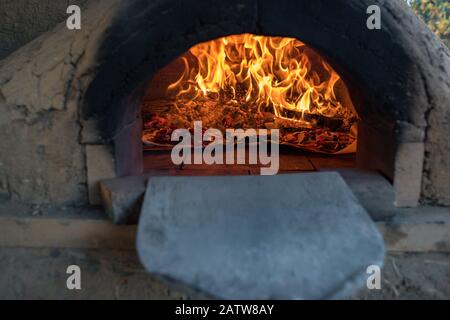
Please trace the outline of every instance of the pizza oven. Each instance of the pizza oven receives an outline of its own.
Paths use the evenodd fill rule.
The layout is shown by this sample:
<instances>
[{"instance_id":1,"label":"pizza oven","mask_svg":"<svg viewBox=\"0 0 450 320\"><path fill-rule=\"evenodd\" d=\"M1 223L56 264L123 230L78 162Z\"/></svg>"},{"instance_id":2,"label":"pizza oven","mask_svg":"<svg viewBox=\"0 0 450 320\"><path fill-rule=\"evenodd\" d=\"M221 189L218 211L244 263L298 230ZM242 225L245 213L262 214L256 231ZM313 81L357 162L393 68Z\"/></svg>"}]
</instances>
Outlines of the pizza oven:
<instances>
[{"instance_id":1,"label":"pizza oven","mask_svg":"<svg viewBox=\"0 0 450 320\"><path fill-rule=\"evenodd\" d=\"M450 105L450 52L402 1L366 0L311 1L307 0L240 0L220 1L198 0L98 0L83 12L81 29L69 30L64 23L0 61L0 199L37 208L78 209L76 230L64 220L43 228L40 220L7 224L4 240L9 247L16 240L33 248L36 241L44 247L67 230L76 247L85 241L96 244L106 241L115 249L126 245L136 249L147 270L224 298L328 298L349 296L366 281L369 264L381 268L384 258L384 240L404 251L407 240L420 249L428 244L435 250L448 250L447 232L436 232L429 240L413 227L405 231L391 222L412 212L438 211L450 205ZM101 211L104 222L88 220L91 210ZM368 20L379 10L380 28L372 26ZM25 229L26 223L37 224L39 232ZM441 224L432 215L419 221ZM13 231L24 227L25 233Z\"/></svg>"},{"instance_id":2,"label":"pizza oven","mask_svg":"<svg viewBox=\"0 0 450 320\"><path fill-rule=\"evenodd\" d=\"M1 189L4 196L30 203L81 205L100 203L99 181L129 176L154 175L255 175L268 165L249 157L249 152L261 149L261 141L272 142L280 156L277 173L321 171L336 168L355 168L376 171L394 186L396 206L413 207L421 203L448 205L450 200L448 172L450 147L446 132L448 128L449 68L448 50L431 34L403 3L379 3L382 10L382 28L370 30L367 25L369 1L334 1L327 4L285 0L277 1L239 0L211 5L204 1L154 1L150 4L138 0L124 2L101 2L94 6L103 13L98 17L92 8L85 13L83 29L76 31L61 27L38 39L2 61L0 101L4 111L1 147ZM182 139L172 141L173 132L180 128L194 135L195 124L201 124L199 141L190 140L191 157L172 159L173 150ZM222 136L226 142L227 129L242 130L244 137L231 136L234 144L243 147L231 155L213 141ZM206 149L213 161L195 161L195 150L204 154ZM204 137L205 132L216 132L216 137ZM275 140L270 134L278 130ZM266 149L268 157L273 150Z\"/></svg>"}]
</instances>

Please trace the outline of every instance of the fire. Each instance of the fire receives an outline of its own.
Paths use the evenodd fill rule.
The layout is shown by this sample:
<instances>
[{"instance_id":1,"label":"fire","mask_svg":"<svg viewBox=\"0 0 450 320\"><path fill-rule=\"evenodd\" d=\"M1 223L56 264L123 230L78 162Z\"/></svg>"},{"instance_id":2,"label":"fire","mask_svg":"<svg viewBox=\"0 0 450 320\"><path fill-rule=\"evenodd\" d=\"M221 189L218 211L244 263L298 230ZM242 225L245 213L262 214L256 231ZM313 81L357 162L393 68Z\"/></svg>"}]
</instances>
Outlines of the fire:
<instances>
[{"instance_id":1,"label":"fire","mask_svg":"<svg viewBox=\"0 0 450 320\"><path fill-rule=\"evenodd\" d=\"M312 115L317 115L329 118L335 117L346 120L356 118L352 106L344 106L337 97L335 87L342 80L332 67L305 45L297 39L276 37L258 36L250 34L229 36L197 45L191 48L188 55L183 56L184 70L180 78L168 87L168 92L176 95L177 99L181 101L190 101L202 98L209 98L220 95L224 92L231 93L230 99L241 100L238 96L245 97L245 103L257 105L258 112L270 110L278 118L309 123Z\"/></svg>"},{"instance_id":2,"label":"fire","mask_svg":"<svg viewBox=\"0 0 450 320\"><path fill-rule=\"evenodd\" d=\"M280 143L314 152L331 153L350 153L356 151L356 128L357 116L352 104L347 88L341 78L322 57L302 42L292 38L271 37L243 34L225 37L196 45L156 75L151 85L168 89L162 95L153 96L162 100L146 100L143 105L144 130L142 138L144 145L151 147L171 147L171 134L175 129L182 128L192 130L194 121L202 121L205 128L214 128L224 132L228 129L278 129L280 133Z\"/></svg>"}]
</instances>

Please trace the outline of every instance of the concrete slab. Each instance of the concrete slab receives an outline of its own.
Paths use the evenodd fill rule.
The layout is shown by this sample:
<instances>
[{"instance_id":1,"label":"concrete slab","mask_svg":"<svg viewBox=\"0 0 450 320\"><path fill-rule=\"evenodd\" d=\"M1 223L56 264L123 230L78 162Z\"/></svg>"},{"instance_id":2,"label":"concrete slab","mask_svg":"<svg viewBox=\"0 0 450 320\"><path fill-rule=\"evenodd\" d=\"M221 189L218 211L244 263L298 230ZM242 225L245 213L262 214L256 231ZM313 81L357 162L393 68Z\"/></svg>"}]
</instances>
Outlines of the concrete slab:
<instances>
[{"instance_id":1,"label":"concrete slab","mask_svg":"<svg viewBox=\"0 0 450 320\"><path fill-rule=\"evenodd\" d=\"M384 254L383 240L375 225L339 174L334 172L321 172L273 176L219 177L153 177L149 182L138 227L137 246L140 258L147 270L189 285L215 297L226 299L315 299L348 297L365 284L367 277L366 270L369 265L382 265Z\"/></svg>"}]
</instances>

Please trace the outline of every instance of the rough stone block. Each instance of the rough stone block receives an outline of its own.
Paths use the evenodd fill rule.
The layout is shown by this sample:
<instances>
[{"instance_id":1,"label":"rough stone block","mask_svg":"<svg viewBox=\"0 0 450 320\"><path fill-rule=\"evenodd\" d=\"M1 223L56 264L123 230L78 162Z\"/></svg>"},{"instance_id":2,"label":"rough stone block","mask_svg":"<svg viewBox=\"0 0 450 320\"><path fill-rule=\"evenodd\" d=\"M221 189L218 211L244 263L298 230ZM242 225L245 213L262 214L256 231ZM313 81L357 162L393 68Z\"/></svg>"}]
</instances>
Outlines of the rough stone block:
<instances>
[{"instance_id":1,"label":"rough stone block","mask_svg":"<svg viewBox=\"0 0 450 320\"><path fill-rule=\"evenodd\" d=\"M140 258L147 270L187 284L215 297L227 299L309 299L340 298L350 296L366 282L368 265L382 265L384 254L383 241L375 225L339 174L334 172L291 174L267 177L258 176L210 177L153 177L149 181L138 228L137 245Z\"/></svg>"},{"instance_id":2,"label":"rough stone block","mask_svg":"<svg viewBox=\"0 0 450 320\"><path fill-rule=\"evenodd\" d=\"M101 201L99 183L102 180L110 179L115 177L115 166L111 151L109 147L104 145L87 145L86 148L87 172L88 180L89 196L89 200L92 205L100 205Z\"/></svg>"},{"instance_id":3,"label":"rough stone block","mask_svg":"<svg viewBox=\"0 0 450 320\"><path fill-rule=\"evenodd\" d=\"M424 158L424 143L403 143L398 146L396 156L394 181L395 195L395 205L399 207L415 207L418 205L420 197L422 185L422 178Z\"/></svg>"}]
</instances>

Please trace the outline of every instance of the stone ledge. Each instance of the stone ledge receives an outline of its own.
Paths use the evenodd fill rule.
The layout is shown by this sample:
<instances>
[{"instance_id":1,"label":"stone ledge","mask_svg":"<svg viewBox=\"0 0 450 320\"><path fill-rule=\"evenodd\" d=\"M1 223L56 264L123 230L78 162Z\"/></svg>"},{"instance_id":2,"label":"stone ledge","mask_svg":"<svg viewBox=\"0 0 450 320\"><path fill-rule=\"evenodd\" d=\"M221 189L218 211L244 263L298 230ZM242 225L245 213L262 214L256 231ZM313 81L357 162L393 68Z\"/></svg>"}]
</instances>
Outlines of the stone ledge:
<instances>
[{"instance_id":1,"label":"stone ledge","mask_svg":"<svg viewBox=\"0 0 450 320\"><path fill-rule=\"evenodd\" d=\"M0 217L0 247L49 248L113 249L126 250L135 250L136 226L115 226L108 220L53 218L28 218ZM450 218L447 213L433 214L431 220L428 211L420 215L405 216L395 221L387 222L377 222L377 226L384 237L387 252L435 252L450 253Z\"/></svg>"},{"instance_id":2,"label":"stone ledge","mask_svg":"<svg viewBox=\"0 0 450 320\"><path fill-rule=\"evenodd\" d=\"M116 226L106 220L78 219L40 218L24 218L0 217L0 247L50 248L69 248L92 249L108 249L133 250L135 246L135 240L136 226Z\"/></svg>"},{"instance_id":3,"label":"stone ledge","mask_svg":"<svg viewBox=\"0 0 450 320\"><path fill-rule=\"evenodd\" d=\"M338 169L328 168L317 170L320 171L337 171L344 179L360 202L370 215L375 222L379 222L397 220L404 216L411 217L423 217L418 219L423 222L432 221L436 221L435 216L441 217L450 223L450 208L431 206L421 206L413 208L399 208L394 205L396 197L396 190L389 181L377 172L350 168L340 168ZM157 176L158 174L134 176L104 180L100 182L101 187L102 203L111 220L115 223L120 224L135 224L140 213L142 202L146 189L146 185L151 176ZM209 171L203 171L199 170L196 174L197 176ZM182 171L178 171L176 175L182 175Z\"/></svg>"}]
</instances>

